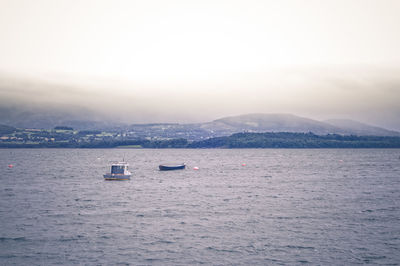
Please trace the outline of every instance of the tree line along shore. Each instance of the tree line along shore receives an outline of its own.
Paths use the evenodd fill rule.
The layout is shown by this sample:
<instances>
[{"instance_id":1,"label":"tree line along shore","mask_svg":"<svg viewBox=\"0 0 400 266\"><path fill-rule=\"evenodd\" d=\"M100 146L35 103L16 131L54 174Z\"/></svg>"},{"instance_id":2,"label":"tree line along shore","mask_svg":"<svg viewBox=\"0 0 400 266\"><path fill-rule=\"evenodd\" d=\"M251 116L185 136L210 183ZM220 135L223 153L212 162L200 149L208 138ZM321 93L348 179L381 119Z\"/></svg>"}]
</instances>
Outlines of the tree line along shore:
<instances>
[{"instance_id":1,"label":"tree line along shore","mask_svg":"<svg viewBox=\"0 0 400 266\"><path fill-rule=\"evenodd\" d=\"M120 135L116 135L99 131L82 131L71 133L71 128L58 128L50 132L41 130L30 132L8 132L1 137L0 148L229 148L338 148L400 148L400 137L341 135L336 134L318 135L311 133L299 133L281 132L273 133L269 132L265 133L237 133L229 136L217 137L196 141L189 141L184 138L162 139L130 139ZM14 134L12 138L10 134Z\"/></svg>"}]
</instances>

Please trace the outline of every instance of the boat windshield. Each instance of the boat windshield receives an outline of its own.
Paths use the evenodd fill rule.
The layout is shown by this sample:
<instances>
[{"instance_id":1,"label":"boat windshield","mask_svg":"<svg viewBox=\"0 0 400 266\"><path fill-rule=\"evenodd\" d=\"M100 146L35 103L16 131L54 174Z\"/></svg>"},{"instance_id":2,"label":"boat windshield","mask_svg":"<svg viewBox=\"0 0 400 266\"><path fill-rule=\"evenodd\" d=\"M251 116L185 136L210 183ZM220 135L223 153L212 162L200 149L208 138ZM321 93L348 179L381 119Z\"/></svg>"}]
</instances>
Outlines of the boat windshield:
<instances>
[{"instance_id":1,"label":"boat windshield","mask_svg":"<svg viewBox=\"0 0 400 266\"><path fill-rule=\"evenodd\" d=\"M125 166L113 165L111 168L111 173L116 174L124 174L124 172Z\"/></svg>"}]
</instances>

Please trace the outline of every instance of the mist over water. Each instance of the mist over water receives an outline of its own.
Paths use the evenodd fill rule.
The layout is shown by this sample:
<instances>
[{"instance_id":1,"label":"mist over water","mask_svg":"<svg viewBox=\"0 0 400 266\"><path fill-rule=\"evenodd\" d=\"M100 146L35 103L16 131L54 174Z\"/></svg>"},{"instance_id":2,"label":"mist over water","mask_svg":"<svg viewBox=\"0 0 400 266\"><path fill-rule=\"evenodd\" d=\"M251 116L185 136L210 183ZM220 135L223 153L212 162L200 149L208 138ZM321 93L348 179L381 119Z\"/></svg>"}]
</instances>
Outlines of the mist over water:
<instances>
[{"instance_id":1,"label":"mist over water","mask_svg":"<svg viewBox=\"0 0 400 266\"><path fill-rule=\"evenodd\" d=\"M222 264L253 264L257 265L310 263L323 265L376 264L399 264L400 239L399 235L400 199L400 150L273 150L137 150L121 149L103 150L67 149L13 150L1 149L0 154L1 177L0 202L0 264L34 265L41 264L153 264L157 265ZM132 180L125 182L105 182L101 175L108 170L110 162L123 158L129 162L133 173ZM157 170L158 164L167 162L186 162L188 166L184 171L162 172ZM7 168L7 164L13 164L14 168Z\"/></svg>"}]
</instances>

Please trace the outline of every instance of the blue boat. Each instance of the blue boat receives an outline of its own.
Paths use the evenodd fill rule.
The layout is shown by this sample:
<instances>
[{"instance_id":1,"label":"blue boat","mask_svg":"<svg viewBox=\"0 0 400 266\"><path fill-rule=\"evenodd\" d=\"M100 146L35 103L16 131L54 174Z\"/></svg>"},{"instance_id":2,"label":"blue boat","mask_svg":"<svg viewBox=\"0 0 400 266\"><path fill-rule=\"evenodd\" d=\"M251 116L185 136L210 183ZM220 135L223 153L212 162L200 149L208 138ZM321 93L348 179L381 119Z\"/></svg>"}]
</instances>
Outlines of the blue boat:
<instances>
[{"instance_id":1,"label":"blue boat","mask_svg":"<svg viewBox=\"0 0 400 266\"><path fill-rule=\"evenodd\" d=\"M173 165L169 165L165 164L159 165L159 170L161 171L178 170L185 169L185 165L186 166L183 162L183 164Z\"/></svg>"}]
</instances>

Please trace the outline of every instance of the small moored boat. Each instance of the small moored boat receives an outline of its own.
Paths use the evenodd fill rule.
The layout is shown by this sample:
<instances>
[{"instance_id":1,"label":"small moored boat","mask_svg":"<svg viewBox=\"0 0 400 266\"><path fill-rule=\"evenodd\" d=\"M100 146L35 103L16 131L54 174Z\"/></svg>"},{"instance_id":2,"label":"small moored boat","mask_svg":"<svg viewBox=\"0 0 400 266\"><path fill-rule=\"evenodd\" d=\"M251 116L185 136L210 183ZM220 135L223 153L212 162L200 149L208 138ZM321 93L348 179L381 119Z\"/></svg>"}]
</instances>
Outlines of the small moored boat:
<instances>
[{"instance_id":1,"label":"small moored boat","mask_svg":"<svg viewBox=\"0 0 400 266\"><path fill-rule=\"evenodd\" d=\"M175 165L171 165L165 164L159 165L159 170L161 171L176 170L185 169L185 165L186 166L183 162L182 164Z\"/></svg>"},{"instance_id":2,"label":"small moored boat","mask_svg":"<svg viewBox=\"0 0 400 266\"><path fill-rule=\"evenodd\" d=\"M111 166L111 172L103 175L105 180L130 180L131 174L131 173L128 169L129 164L126 162L116 162L118 163L113 163Z\"/></svg>"}]
</instances>

